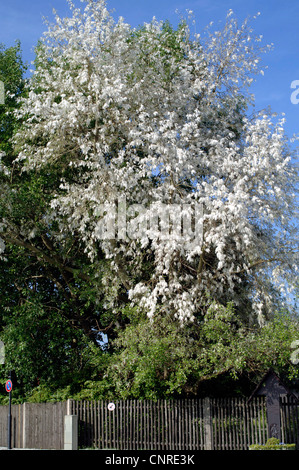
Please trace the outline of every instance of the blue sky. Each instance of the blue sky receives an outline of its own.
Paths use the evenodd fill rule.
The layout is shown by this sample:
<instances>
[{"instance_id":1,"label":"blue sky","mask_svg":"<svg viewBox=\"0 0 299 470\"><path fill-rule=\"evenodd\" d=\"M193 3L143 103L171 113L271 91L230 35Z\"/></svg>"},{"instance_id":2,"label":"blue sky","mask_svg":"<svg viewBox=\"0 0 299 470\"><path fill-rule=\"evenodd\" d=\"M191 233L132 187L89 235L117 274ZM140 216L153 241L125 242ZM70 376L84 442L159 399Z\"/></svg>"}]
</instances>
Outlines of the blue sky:
<instances>
[{"instance_id":1,"label":"blue sky","mask_svg":"<svg viewBox=\"0 0 299 470\"><path fill-rule=\"evenodd\" d=\"M263 35L265 44L274 43L274 50L263 57L263 61L268 67L264 76L260 76L252 88L256 98L256 108L261 109L269 105L278 113L285 113L286 120L286 131L288 136L299 132L299 104L292 104L290 97L293 91L290 84L295 80L299 80L299 0L252 0L248 2L241 0L108 0L108 9L115 9L115 16L122 16L134 27L151 20L154 15L158 19L168 19L175 25L178 20L176 9L184 13L186 9L194 10L197 32L201 31L211 20L217 23L224 20L228 10L232 9L240 22L248 16L253 16L258 12L262 13L252 24L257 35ZM0 0L0 43L4 43L7 47L13 45L16 38L21 41L24 60L30 63L34 58L34 53L33 49L46 27L43 22L43 17L53 18L52 9L55 8L61 16L65 16L69 10L66 0ZM79 0L74 2L79 5Z\"/></svg>"}]
</instances>

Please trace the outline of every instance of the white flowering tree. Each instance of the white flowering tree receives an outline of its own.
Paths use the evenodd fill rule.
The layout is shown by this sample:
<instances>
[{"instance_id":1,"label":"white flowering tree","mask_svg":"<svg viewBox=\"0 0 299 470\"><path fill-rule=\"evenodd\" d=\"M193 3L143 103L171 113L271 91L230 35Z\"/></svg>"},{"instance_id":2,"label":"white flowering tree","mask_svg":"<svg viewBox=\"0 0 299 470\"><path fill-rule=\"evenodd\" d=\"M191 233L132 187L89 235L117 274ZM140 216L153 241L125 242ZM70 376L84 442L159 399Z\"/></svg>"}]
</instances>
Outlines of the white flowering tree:
<instances>
[{"instance_id":1,"label":"white flowering tree","mask_svg":"<svg viewBox=\"0 0 299 470\"><path fill-rule=\"evenodd\" d=\"M246 320L264 322L283 298L285 288L291 286L297 272L295 239L292 225L295 203L295 172L282 121L264 111L249 117L248 108L254 103L249 88L256 74L260 73L261 38L254 37L247 20L240 27L230 11L222 30L193 35L186 21L175 30L167 23L155 20L139 29L133 29L121 18L115 21L102 0L87 1L83 12L70 3L71 17L62 19L57 15L37 48L36 69L30 81L28 94L17 116L24 122L14 139L17 156L11 168L0 167L8 174L1 200L10 200L9 180L17 170L23 178L39 175L47 182L47 198L38 220L27 218L21 226L7 216L1 221L0 246L4 256L7 242L21 246L38 259L46 262L60 272L72 296L81 282L90 283L100 297L93 304L114 312L116 318L123 305L128 302L138 306L151 317L165 312L182 321L202 318L209 305L233 303ZM173 237L174 218L170 219L169 236L161 237L161 230L149 222L168 208L172 209L183 208L179 215L183 222L189 220L189 236L179 231ZM139 219L134 218L138 237L128 222L137 210ZM69 255L75 243L80 249L80 259ZM77 264L84 255L85 270ZM104 237L103 226L113 229ZM127 218L124 224L124 206Z\"/></svg>"}]
</instances>

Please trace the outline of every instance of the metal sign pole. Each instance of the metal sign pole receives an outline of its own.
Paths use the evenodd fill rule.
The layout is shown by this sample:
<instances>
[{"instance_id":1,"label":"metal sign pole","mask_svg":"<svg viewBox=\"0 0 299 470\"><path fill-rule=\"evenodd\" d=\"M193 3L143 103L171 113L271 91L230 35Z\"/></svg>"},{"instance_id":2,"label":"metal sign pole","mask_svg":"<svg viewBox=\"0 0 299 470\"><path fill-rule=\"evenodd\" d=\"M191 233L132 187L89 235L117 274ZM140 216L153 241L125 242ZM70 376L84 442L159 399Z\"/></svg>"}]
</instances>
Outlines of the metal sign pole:
<instances>
[{"instance_id":1,"label":"metal sign pole","mask_svg":"<svg viewBox=\"0 0 299 470\"><path fill-rule=\"evenodd\" d=\"M10 390L9 395L9 403L8 420L8 448L10 451L11 447L11 423L12 419L11 414L11 394L12 392Z\"/></svg>"},{"instance_id":2,"label":"metal sign pole","mask_svg":"<svg viewBox=\"0 0 299 470\"><path fill-rule=\"evenodd\" d=\"M7 447L10 451L11 447L11 424L12 420L11 411L11 401L12 387L12 383L11 378L10 378L6 383L6 390L9 394L9 399L8 416L7 435ZM10 376L11 377L11 373L10 371Z\"/></svg>"},{"instance_id":3,"label":"metal sign pole","mask_svg":"<svg viewBox=\"0 0 299 470\"><path fill-rule=\"evenodd\" d=\"M5 387L6 390L9 394L9 404L8 413L7 434L7 445L8 449L11 449L11 425L12 421L11 410L11 399L12 387L11 374L11 370L9 373L9 380L7 380ZM1 365L5 364L5 347L4 343L0 340L0 363ZM0 105L1 103L1 80L0 82Z\"/></svg>"}]
</instances>

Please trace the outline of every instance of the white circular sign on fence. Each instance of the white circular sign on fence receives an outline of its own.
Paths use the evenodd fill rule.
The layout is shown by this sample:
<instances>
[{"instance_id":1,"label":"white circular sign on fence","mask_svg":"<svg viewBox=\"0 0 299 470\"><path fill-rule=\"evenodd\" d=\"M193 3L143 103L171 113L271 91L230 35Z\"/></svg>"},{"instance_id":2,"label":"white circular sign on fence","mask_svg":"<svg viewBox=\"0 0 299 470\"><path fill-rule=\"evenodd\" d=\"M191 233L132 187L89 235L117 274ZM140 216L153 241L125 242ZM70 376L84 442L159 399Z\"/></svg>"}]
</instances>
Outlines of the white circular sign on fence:
<instances>
[{"instance_id":1,"label":"white circular sign on fence","mask_svg":"<svg viewBox=\"0 0 299 470\"><path fill-rule=\"evenodd\" d=\"M109 403L108 406L108 410L110 411L114 411L115 409L115 404L113 403Z\"/></svg>"}]
</instances>

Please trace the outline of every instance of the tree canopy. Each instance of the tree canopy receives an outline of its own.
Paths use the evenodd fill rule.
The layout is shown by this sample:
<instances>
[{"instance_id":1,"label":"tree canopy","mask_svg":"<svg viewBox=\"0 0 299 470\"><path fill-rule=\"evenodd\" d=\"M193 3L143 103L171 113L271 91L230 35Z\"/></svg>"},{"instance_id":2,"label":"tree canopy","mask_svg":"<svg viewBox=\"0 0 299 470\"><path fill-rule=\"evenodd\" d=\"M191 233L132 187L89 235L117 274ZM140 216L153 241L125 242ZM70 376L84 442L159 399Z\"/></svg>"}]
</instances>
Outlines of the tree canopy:
<instances>
[{"instance_id":1,"label":"tree canopy","mask_svg":"<svg viewBox=\"0 0 299 470\"><path fill-rule=\"evenodd\" d=\"M146 397L199 392L200 383L225 375L260 372L273 361L281 367L288 363L293 375L294 367L288 362L289 344L299 335L296 320L278 320L273 312L292 311L286 302L286 290L294 285L297 272L297 245L294 228L296 172L282 120L265 111L248 116L248 107L253 103L249 85L260 71L261 54L267 50L255 36L247 19L240 27L230 11L222 31L209 31L202 35L192 33L187 20L182 20L176 29L165 21L154 21L134 29L121 18L114 20L103 1L88 1L83 12L70 2L71 17L61 18L57 15L36 48L35 72L27 82L23 79L24 66L20 56L20 46L0 51L0 79L5 78L7 100L1 109L0 176L0 261L3 275L0 283L2 336L11 347L10 360L23 383L51 382L58 373L62 374L67 387L75 370L80 371L78 381L91 377L90 394ZM23 365L17 365L16 354L23 355ZM108 346L103 340L108 333Z\"/></svg>"}]
</instances>

